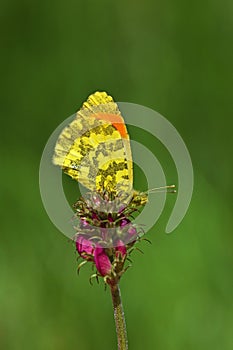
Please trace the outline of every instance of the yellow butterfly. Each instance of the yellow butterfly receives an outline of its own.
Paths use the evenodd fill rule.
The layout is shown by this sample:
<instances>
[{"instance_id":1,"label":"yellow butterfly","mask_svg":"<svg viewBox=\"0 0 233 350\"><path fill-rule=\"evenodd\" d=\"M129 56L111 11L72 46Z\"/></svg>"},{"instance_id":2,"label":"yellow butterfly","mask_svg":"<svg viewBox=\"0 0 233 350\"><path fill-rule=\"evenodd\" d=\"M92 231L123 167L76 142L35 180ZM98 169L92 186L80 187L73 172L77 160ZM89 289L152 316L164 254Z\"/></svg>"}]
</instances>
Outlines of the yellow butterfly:
<instances>
[{"instance_id":1,"label":"yellow butterfly","mask_svg":"<svg viewBox=\"0 0 233 350\"><path fill-rule=\"evenodd\" d=\"M74 120L62 131L57 141L53 158L53 163L61 167L67 174L90 190L103 194L107 193L110 199L132 197L135 206L144 205L147 201L147 193L141 193L133 190L133 165L129 137L122 115L112 97L105 92L96 92L89 96L86 102L84 102L81 108L77 113Z\"/></svg>"}]
</instances>

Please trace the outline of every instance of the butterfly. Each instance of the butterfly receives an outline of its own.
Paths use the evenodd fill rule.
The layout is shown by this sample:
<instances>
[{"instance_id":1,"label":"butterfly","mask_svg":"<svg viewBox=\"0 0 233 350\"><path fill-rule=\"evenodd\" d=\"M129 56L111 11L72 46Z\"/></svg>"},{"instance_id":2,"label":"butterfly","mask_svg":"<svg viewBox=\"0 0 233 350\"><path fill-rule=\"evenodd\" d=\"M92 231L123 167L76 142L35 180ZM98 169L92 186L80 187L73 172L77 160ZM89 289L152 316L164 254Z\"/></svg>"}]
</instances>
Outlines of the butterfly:
<instances>
[{"instance_id":1,"label":"butterfly","mask_svg":"<svg viewBox=\"0 0 233 350\"><path fill-rule=\"evenodd\" d=\"M118 107L111 96L104 92L97 91L89 96L87 100L77 112L73 121L66 127L62 131L56 143L53 159L53 163L61 167L64 172L87 188L88 190L96 192L113 200L118 197L123 203L125 198L131 198L131 202L136 206L144 205L147 201L147 194L144 192L138 192L133 189L133 164L130 144L130 140L124 120Z\"/></svg>"}]
</instances>

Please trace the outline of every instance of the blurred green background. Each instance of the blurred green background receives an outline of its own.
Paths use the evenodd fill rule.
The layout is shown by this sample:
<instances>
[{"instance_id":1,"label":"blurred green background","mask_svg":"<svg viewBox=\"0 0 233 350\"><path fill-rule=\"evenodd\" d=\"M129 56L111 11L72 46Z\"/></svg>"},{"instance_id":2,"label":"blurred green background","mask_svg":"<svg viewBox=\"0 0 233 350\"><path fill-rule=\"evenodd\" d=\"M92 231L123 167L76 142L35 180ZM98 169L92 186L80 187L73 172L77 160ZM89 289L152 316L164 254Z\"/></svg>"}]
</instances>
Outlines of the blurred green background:
<instances>
[{"instance_id":1,"label":"blurred green background","mask_svg":"<svg viewBox=\"0 0 233 350\"><path fill-rule=\"evenodd\" d=\"M90 93L96 90L106 90L118 101L135 102L155 109L173 123L183 138L191 154L195 175L195 188L189 211L180 226L170 235L163 233L175 199L169 195L163 215L147 236L152 242L152 246L141 243L144 254L134 253L134 265L121 280L121 287L127 320L130 349L195 350L231 350L233 345L232 222L232 168L230 152L232 148L232 64L233 6L231 1L172 1L106 1L29 1L1 0L1 121L1 172L0 319L0 348L4 350L25 349L45 350L82 349L116 349L115 331L109 291L104 291L103 285L89 286L90 267L86 266L77 278L76 271L77 264L74 248L50 221L43 207L39 192L38 171L41 154L50 134L63 120L75 112ZM145 137L140 140L151 148L165 168L170 184L177 180L174 165L168 154L156 140L152 143ZM136 171L137 188L140 188L140 174ZM138 137L131 129L131 138Z\"/></svg>"}]
</instances>

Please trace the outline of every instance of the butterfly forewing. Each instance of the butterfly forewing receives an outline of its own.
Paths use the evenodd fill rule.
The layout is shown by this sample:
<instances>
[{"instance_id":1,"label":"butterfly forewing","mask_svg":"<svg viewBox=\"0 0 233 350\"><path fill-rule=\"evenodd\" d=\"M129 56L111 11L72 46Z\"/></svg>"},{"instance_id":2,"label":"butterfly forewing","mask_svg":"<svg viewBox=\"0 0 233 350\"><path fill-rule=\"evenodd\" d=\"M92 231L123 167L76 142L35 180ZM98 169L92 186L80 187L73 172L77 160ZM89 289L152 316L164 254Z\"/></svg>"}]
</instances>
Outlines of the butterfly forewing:
<instances>
[{"instance_id":1,"label":"butterfly forewing","mask_svg":"<svg viewBox=\"0 0 233 350\"><path fill-rule=\"evenodd\" d=\"M133 186L133 178L132 159L128 133L122 117L117 105L110 96L103 92L96 92L90 96L77 113L75 118L61 133L56 144L53 160L54 164L58 165L70 176L92 191L97 191L101 193L107 192L115 196L131 194Z\"/></svg>"}]
</instances>

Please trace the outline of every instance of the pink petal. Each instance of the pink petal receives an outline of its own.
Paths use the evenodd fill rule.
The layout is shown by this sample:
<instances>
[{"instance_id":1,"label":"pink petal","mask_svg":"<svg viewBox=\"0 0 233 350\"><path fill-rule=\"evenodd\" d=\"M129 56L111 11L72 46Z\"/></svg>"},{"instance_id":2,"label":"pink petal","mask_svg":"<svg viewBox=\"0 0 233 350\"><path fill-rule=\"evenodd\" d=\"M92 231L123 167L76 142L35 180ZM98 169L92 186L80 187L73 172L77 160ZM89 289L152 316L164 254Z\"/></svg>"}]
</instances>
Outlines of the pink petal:
<instances>
[{"instance_id":1,"label":"pink petal","mask_svg":"<svg viewBox=\"0 0 233 350\"><path fill-rule=\"evenodd\" d=\"M122 219L120 223L120 227L123 227L129 224L130 222L131 221L125 218L123 219Z\"/></svg>"},{"instance_id":2,"label":"pink petal","mask_svg":"<svg viewBox=\"0 0 233 350\"><path fill-rule=\"evenodd\" d=\"M109 258L105 252L104 248L100 247L96 247L94 251L94 261L97 269L99 273L103 276L109 275L111 272L112 266Z\"/></svg>"},{"instance_id":3,"label":"pink petal","mask_svg":"<svg viewBox=\"0 0 233 350\"><path fill-rule=\"evenodd\" d=\"M118 258L121 256L122 261L126 256L127 254L127 250L124 244L121 240L118 240L117 243L117 245L115 249L117 259Z\"/></svg>"},{"instance_id":4,"label":"pink petal","mask_svg":"<svg viewBox=\"0 0 233 350\"><path fill-rule=\"evenodd\" d=\"M94 251L93 242L90 242L92 241L86 239L82 236L78 236L77 240L76 241L76 248L81 257L88 260L92 260L93 255Z\"/></svg>"}]
</instances>

